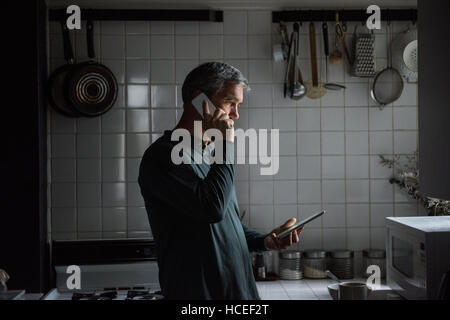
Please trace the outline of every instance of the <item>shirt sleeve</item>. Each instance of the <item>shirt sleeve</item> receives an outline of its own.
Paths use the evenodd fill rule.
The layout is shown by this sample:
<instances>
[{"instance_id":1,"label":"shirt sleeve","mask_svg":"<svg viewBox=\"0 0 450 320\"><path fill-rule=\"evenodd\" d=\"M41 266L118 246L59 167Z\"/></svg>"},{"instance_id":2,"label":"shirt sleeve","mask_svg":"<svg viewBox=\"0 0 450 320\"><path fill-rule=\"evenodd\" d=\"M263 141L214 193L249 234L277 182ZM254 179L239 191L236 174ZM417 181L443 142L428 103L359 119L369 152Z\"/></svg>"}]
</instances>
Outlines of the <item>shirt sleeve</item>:
<instances>
[{"instance_id":1,"label":"shirt sleeve","mask_svg":"<svg viewBox=\"0 0 450 320\"><path fill-rule=\"evenodd\" d=\"M257 252L268 251L264 244L264 239L270 234L259 233L242 223L242 225L245 235L247 242L248 247L250 252Z\"/></svg>"},{"instance_id":2,"label":"shirt sleeve","mask_svg":"<svg viewBox=\"0 0 450 320\"><path fill-rule=\"evenodd\" d=\"M144 157L140 170L139 181L144 198L150 201L154 199L166 203L170 203L177 211L201 222L212 223L220 222L224 216L233 192L234 177L235 169L234 164L224 162L223 164L212 164L208 174L203 180L195 173L190 164L182 164L176 165L171 161L170 154L167 150L153 150L154 152L147 157Z\"/></svg>"}]
</instances>

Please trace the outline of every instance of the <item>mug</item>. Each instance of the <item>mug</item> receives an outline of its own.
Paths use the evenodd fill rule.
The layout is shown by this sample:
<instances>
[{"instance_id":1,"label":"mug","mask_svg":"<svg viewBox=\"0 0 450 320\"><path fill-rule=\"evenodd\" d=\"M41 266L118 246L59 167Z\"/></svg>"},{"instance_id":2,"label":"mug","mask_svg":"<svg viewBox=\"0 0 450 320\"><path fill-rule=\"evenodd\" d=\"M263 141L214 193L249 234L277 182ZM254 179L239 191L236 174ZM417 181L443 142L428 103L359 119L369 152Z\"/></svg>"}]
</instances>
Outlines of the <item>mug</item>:
<instances>
[{"instance_id":1,"label":"mug","mask_svg":"<svg viewBox=\"0 0 450 320\"><path fill-rule=\"evenodd\" d=\"M340 282L339 285L338 299L341 300L367 300L369 293L373 290L364 283L360 282Z\"/></svg>"}]
</instances>

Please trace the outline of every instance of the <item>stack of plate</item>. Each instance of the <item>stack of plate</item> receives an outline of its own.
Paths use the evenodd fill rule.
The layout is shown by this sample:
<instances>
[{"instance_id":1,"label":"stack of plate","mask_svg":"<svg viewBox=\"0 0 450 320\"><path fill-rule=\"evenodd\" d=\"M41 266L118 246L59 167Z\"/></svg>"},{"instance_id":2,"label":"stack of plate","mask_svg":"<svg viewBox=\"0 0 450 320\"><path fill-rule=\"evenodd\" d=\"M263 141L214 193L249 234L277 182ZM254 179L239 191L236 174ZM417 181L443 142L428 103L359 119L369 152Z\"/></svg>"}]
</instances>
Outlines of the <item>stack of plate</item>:
<instances>
[{"instance_id":1,"label":"stack of plate","mask_svg":"<svg viewBox=\"0 0 450 320\"><path fill-rule=\"evenodd\" d=\"M282 280L299 280L303 278L303 275L301 269L301 252L299 251L287 250L289 251L279 252L279 275Z\"/></svg>"}]
</instances>

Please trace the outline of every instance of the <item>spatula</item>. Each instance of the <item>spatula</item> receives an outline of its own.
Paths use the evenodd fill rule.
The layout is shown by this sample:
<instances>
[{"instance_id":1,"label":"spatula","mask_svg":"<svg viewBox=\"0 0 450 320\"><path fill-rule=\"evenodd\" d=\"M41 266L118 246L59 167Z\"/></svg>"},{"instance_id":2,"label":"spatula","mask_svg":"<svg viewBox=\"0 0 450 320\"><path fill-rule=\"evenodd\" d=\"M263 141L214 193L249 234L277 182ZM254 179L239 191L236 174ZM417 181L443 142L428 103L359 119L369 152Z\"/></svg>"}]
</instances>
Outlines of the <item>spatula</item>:
<instances>
[{"instance_id":1,"label":"spatula","mask_svg":"<svg viewBox=\"0 0 450 320\"><path fill-rule=\"evenodd\" d=\"M317 59L316 48L315 33L315 29L314 24L315 23L311 22L309 27L310 47L311 63L312 81L309 81L307 85L307 92L306 94L308 98L313 99L317 99L322 97L326 93L326 89L322 85L322 84L319 80L318 74Z\"/></svg>"}]
</instances>

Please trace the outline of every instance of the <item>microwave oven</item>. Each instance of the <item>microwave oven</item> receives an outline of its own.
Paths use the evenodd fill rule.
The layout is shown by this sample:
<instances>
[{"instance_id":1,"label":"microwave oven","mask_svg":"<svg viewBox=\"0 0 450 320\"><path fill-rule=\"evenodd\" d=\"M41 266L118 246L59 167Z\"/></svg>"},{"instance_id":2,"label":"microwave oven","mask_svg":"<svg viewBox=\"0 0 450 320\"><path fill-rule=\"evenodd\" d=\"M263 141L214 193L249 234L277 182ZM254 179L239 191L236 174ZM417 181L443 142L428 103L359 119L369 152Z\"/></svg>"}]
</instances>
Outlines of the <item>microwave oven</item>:
<instances>
[{"instance_id":1,"label":"microwave oven","mask_svg":"<svg viewBox=\"0 0 450 320\"><path fill-rule=\"evenodd\" d=\"M387 283L390 288L406 299L436 299L437 297L442 276L445 272L450 271L450 216L416 216L412 217L386 217L386 261Z\"/></svg>"}]
</instances>

